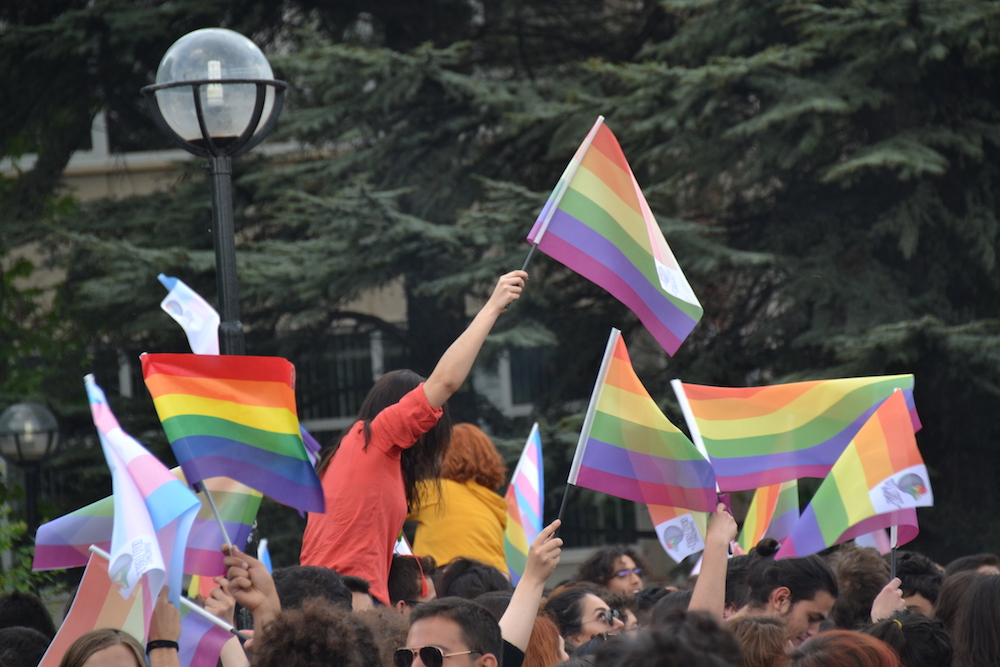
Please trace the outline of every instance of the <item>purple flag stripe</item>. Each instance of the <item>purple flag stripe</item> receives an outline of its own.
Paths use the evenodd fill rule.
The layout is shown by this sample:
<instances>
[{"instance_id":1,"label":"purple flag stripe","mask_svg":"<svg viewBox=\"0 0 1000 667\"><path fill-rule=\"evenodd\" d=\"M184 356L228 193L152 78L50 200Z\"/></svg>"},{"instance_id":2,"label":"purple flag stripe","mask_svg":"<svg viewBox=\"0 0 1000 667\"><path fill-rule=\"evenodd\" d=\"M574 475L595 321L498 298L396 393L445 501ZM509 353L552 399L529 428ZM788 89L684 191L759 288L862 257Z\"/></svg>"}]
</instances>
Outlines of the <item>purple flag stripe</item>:
<instances>
[{"instance_id":1,"label":"purple flag stripe","mask_svg":"<svg viewBox=\"0 0 1000 667\"><path fill-rule=\"evenodd\" d=\"M585 466L581 466L575 485L595 490L636 502L685 508L694 511L714 511L718 498L714 488L709 489L689 489L645 482L631 478L623 477Z\"/></svg>"},{"instance_id":2,"label":"purple flag stripe","mask_svg":"<svg viewBox=\"0 0 1000 667\"><path fill-rule=\"evenodd\" d=\"M90 543L79 548L69 545L47 545L43 548L36 548L32 569L38 571L56 569L66 569L76 567L86 566L90 555L89 549ZM110 550L110 540L94 543L106 552Z\"/></svg>"},{"instance_id":3,"label":"purple flag stripe","mask_svg":"<svg viewBox=\"0 0 1000 667\"><path fill-rule=\"evenodd\" d=\"M672 486L692 488L714 487L713 471L710 463L704 459L681 461L629 450L589 437L581 464L588 467L599 468L611 474L623 477L634 478L642 482L665 484Z\"/></svg>"},{"instance_id":4,"label":"purple flag stripe","mask_svg":"<svg viewBox=\"0 0 1000 667\"><path fill-rule=\"evenodd\" d=\"M822 464L824 465L790 465L761 472L742 475L734 475L724 476L717 473L717 481L721 489L732 491L753 489L778 484L791 479L800 479L808 477L817 478L824 478L829 472L832 465Z\"/></svg>"},{"instance_id":5,"label":"purple flag stripe","mask_svg":"<svg viewBox=\"0 0 1000 667\"><path fill-rule=\"evenodd\" d=\"M258 490L266 488L268 496L283 504L313 512L324 512L325 504L322 489L309 485L301 484L257 464L222 456L197 456L180 463L187 480L198 480L214 477L228 476Z\"/></svg>"},{"instance_id":6,"label":"purple flag stripe","mask_svg":"<svg viewBox=\"0 0 1000 667\"><path fill-rule=\"evenodd\" d=\"M551 225L537 247L553 258L605 289L633 311L650 332L670 354L674 353L697 323L654 287L620 250L604 237L573 217L560 210L554 214Z\"/></svg>"}]
</instances>

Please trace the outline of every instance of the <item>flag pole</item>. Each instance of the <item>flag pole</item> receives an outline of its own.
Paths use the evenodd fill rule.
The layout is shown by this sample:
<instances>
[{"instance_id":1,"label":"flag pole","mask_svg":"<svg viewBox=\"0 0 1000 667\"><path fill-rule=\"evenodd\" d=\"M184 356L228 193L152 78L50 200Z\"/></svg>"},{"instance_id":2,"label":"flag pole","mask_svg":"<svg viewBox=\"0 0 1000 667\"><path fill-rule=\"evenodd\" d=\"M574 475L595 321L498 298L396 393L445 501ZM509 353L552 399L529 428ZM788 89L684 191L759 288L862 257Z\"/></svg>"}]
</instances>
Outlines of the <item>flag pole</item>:
<instances>
[{"instance_id":1,"label":"flag pole","mask_svg":"<svg viewBox=\"0 0 1000 667\"><path fill-rule=\"evenodd\" d=\"M526 271L535 249L546 232L557 208L576 173L582 161L583 156L589 148L598 130L606 118L600 114L583 142L579 147L557 183L556 187L539 216L536 225L540 225L537 233L532 240L532 246L521 269Z\"/></svg>"},{"instance_id":2,"label":"flag pole","mask_svg":"<svg viewBox=\"0 0 1000 667\"><path fill-rule=\"evenodd\" d=\"M699 453L703 456L706 461L711 462L706 448L682 383L678 378L673 378L670 383L677 399L690 432L692 441ZM716 486L717 494L722 495L716 479Z\"/></svg>"},{"instance_id":3,"label":"flag pole","mask_svg":"<svg viewBox=\"0 0 1000 667\"><path fill-rule=\"evenodd\" d=\"M181 605L212 623L224 629L238 637L243 643L251 638L242 633L233 626L222 619L212 614L189 599L183 596L180 596ZM106 560L110 561L110 554L106 552L96 545L90 545L89 550L96 555Z\"/></svg>"},{"instance_id":4,"label":"flag pole","mask_svg":"<svg viewBox=\"0 0 1000 667\"><path fill-rule=\"evenodd\" d=\"M891 550L890 563L890 579L896 578L896 558L898 542L898 526L894 523L890 528L890 546Z\"/></svg>"},{"instance_id":5,"label":"flag pole","mask_svg":"<svg viewBox=\"0 0 1000 667\"><path fill-rule=\"evenodd\" d=\"M203 493L208 503L227 546L231 553L232 547L232 542L229 536L217 507L211 494L202 480L193 485L195 491Z\"/></svg>"}]
</instances>

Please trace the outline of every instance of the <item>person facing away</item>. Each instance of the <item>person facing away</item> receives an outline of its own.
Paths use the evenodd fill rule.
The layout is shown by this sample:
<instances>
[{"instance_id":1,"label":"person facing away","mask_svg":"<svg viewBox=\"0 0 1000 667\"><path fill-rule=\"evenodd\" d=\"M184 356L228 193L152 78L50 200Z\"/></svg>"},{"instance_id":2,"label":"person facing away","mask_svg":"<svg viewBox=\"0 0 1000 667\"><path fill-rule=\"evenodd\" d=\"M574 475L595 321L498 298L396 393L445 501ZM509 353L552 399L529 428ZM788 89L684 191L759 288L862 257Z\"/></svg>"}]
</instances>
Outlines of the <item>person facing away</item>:
<instances>
[{"instance_id":1,"label":"person facing away","mask_svg":"<svg viewBox=\"0 0 1000 667\"><path fill-rule=\"evenodd\" d=\"M458 557L472 558L508 574L504 549L504 533L507 521L505 500L496 492L505 482L506 469L503 460L489 436L473 424L461 423L453 427L449 446L442 465L440 483L423 482L420 489L421 501L419 507L407 517L417 522L413 548L415 554L433 557L438 563L447 563Z\"/></svg>"},{"instance_id":2,"label":"person facing away","mask_svg":"<svg viewBox=\"0 0 1000 667\"><path fill-rule=\"evenodd\" d=\"M820 623L826 619L834 606L838 592L837 582L832 571L823 559L815 555L802 558L790 558L776 561L773 557L779 545L773 538L764 538L752 551L747 580L750 588L749 603L734 616L747 615L776 616L784 622L786 631L793 645L798 647L809 638L818 635Z\"/></svg>"},{"instance_id":3,"label":"person facing away","mask_svg":"<svg viewBox=\"0 0 1000 667\"><path fill-rule=\"evenodd\" d=\"M393 548L408 512L419 505L418 482L439 478L441 460L448 447L451 425L444 408L447 400L462 386L491 328L509 304L519 298L528 274L517 270L501 276L490 298L465 330L444 353L427 380L408 370L390 372L376 382L361 405L357 421L339 440L322 450L317 466L324 492L326 513L309 513L299 563L332 568L341 574L361 577L371 583L371 595L383 604L389 604L387 582Z\"/></svg>"}]
</instances>

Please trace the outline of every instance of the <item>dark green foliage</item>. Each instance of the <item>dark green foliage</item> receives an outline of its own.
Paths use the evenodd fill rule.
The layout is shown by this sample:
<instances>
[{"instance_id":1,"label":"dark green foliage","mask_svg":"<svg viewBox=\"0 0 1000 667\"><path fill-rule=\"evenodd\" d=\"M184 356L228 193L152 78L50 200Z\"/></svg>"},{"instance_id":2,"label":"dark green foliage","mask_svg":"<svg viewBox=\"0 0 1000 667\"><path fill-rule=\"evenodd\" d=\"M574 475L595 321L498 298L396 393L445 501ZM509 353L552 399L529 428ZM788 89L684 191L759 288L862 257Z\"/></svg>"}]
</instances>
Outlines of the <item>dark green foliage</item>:
<instances>
[{"instance_id":1,"label":"dark green foliage","mask_svg":"<svg viewBox=\"0 0 1000 667\"><path fill-rule=\"evenodd\" d=\"M74 340L126 349L183 350L185 341L158 309L157 272L178 275L210 299L215 298L207 184L196 169L170 193L55 211L45 206L59 170L87 124L79 119L104 104L123 127L140 128L137 94L169 43L191 28L216 22L254 35L270 50L277 75L293 86L278 136L305 142L310 150L295 160L238 159L234 188L242 310L251 352L274 353L322 340L336 322L379 328L403 348L406 363L425 373L466 321L466 296L485 297L497 274L520 266L528 247L523 240L545 196L597 114L606 115L705 310L705 318L674 359L668 359L628 311L600 290L540 254L531 262L529 290L499 325L485 358L503 347L556 345L549 359L556 371L538 411L544 420L549 514L555 514L580 421L610 325L623 329L639 375L675 421L680 422L668 383L673 376L700 383L741 385L864 374L913 372L924 429L917 438L933 475L937 507L922 513L923 535L915 546L943 560L960 553L994 548L1000 525L988 513L1000 487L996 451L1000 436L993 414L1000 389L998 181L1000 177L1000 4L987 0L826 0L669 0L659 3L553 2L531 7L501 0L467 3L246 2L215 3L88 3L44 16L6 9L0 64L30 55L51 68L73 53L87 57L44 85L11 67L0 68L0 93L17 100L0 140L7 155L41 148L42 166L2 189L11 242L45 236L53 257L70 271L55 312ZM354 296L403 279L409 304L406 328L344 311ZM467 394L458 401L459 419L483 418L515 450L528 429ZM264 532L299 529L279 511Z\"/></svg>"}]
</instances>

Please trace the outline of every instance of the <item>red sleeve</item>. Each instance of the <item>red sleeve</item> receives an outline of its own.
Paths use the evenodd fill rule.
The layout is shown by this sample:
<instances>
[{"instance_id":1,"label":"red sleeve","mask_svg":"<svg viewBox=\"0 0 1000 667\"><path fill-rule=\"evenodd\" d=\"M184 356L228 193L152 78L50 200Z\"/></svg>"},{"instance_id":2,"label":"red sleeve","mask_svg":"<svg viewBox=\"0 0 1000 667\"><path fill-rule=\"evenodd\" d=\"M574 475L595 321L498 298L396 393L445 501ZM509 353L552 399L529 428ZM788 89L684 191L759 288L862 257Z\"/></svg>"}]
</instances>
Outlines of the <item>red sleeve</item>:
<instances>
[{"instance_id":1,"label":"red sleeve","mask_svg":"<svg viewBox=\"0 0 1000 667\"><path fill-rule=\"evenodd\" d=\"M397 403L384 409L371 422L371 443L388 454L392 454L394 449L406 449L412 447L419 438L436 424L444 411L440 408L434 408L428 403L422 382L417 387L410 391Z\"/></svg>"}]
</instances>

